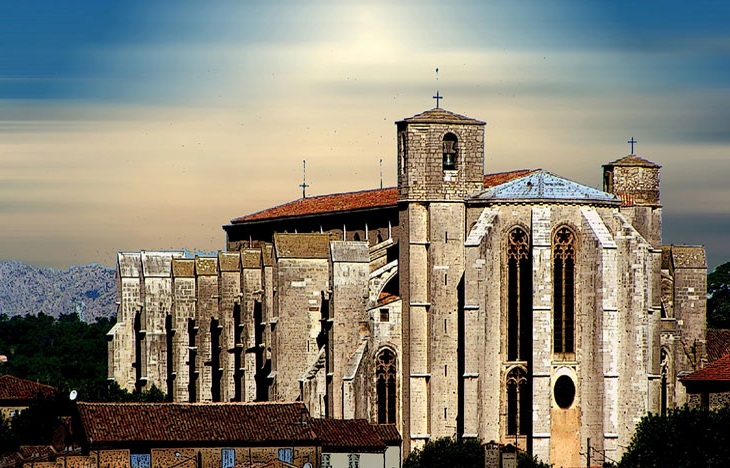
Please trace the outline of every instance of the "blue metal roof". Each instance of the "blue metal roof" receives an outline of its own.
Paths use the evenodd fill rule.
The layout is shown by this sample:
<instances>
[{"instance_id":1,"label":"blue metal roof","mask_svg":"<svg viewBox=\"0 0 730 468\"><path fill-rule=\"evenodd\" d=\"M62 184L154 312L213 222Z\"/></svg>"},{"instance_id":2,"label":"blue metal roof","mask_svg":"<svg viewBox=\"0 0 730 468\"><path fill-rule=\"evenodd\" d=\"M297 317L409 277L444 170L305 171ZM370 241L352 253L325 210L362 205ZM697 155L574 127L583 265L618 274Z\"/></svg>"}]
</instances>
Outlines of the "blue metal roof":
<instances>
[{"instance_id":1,"label":"blue metal roof","mask_svg":"<svg viewBox=\"0 0 730 468\"><path fill-rule=\"evenodd\" d=\"M507 203L514 202L578 203L619 205L620 201L613 195L594 188L577 183L544 170L538 170L527 175L487 189L470 197L470 201L483 201Z\"/></svg>"}]
</instances>

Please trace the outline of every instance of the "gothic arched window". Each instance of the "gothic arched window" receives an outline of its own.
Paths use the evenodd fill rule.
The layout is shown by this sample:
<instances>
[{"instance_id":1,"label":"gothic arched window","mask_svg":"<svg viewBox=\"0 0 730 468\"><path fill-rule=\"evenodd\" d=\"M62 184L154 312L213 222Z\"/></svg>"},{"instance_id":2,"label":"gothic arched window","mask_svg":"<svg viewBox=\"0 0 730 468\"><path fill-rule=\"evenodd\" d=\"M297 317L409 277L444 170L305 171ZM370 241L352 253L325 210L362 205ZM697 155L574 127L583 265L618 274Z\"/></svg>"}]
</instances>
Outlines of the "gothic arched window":
<instances>
[{"instance_id":1,"label":"gothic arched window","mask_svg":"<svg viewBox=\"0 0 730 468\"><path fill-rule=\"evenodd\" d=\"M553 244L553 282L554 344L554 352L566 358L565 354L571 354L575 352L574 340L575 316L575 236L572 230L566 227L561 227L555 234Z\"/></svg>"},{"instance_id":2,"label":"gothic arched window","mask_svg":"<svg viewBox=\"0 0 730 468\"><path fill-rule=\"evenodd\" d=\"M523 367L514 367L507 375L506 379L507 401L507 435L525 435L529 433L530 429L531 416L530 393L528 387L527 373Z\"/></svg>"},{"instance_id":3,"label":"gothic arched window","mask_svg":"<svg viewBox=\"0 0 730 468\"><path fill-rule=\"evenodd\" d=\"M377 397L378 423L382 424L387 423L395 423L396 419L396 355L389 349L385 348L379 352L376 358L376 385Z\"/></svg>"},{"instance_id":4,"label":"gothic arched window","mask_svg":"<svg viewBox=\"0 0 730 468\"><path fill-rule=\"evenodd\" d=\"M520 228L514 228L508 234L507 257L508 280L507 343L507 360L512 361L520 360L527 361L531 355L532 325L532 271L529 238L526 232Z\"/></svg>"},{"instance_id":5,"label":"gothic arched window","mask_svg":"<svg viewBox=\"0 0 730 468\"><path fill-rule=\"evenodd\" d=\"M443 146L443 170L457 170L457 146L458 140L456 136L452 133L447 133L444 137L442 142Z\"/></svg>"}]
</instances>

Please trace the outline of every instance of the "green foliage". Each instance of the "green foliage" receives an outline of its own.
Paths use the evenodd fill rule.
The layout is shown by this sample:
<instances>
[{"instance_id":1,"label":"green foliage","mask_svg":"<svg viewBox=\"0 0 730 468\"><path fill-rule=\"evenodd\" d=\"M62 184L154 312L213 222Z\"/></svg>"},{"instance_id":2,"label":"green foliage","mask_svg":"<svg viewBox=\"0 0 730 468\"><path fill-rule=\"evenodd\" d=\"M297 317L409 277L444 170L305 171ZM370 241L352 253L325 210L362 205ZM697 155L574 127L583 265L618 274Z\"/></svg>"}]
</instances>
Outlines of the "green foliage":
<instances>
[{"instance_id":1,"label":"green foliage","mask_svg":"<svg viewBox=\"0 0 730 468\"><path fill-rule=\"evenodd\" d=\"M11 429L14 434L14 438L18 445L48 445L52 443L54 435L58 429L62 416L67 416L71 414L72 409L71 402L66 395L57 394L56 396L50 397L44 397L39 395L36 401L29 407L21 412L13 418Z\"/></svg>"},{"instance_id":2,"label":"green foliage","mask_svg":"<svg viewBox=\"0 0 730 468\"><path fill-rule=\"evenodd\" d=\"M522 451L518 453L518 468L551 468L550 464L543 462L539 460L535 456L531 456L527 453Z\"/></svg>"},{"instance_id":3,"label":"green foliage","mask_svg":"<svg viewBox=\"0 0 730 468\"><path fill-rule=\"evenodd\" d=\"M57 319L39 312L39 315L17 316L10 318L6 315L0 315L0 354L8 355L8 362L0 364L0 372L48 384L60 388L75 388L80 390L106 380L107 352L106 334L114 324L113 320L101 318L91 325L81 321L76 313L62 315Z\"/></svg>"},{"instance_id":4,"label":"green foliage","mask_svg":"<svg viewBox=\"0 0 730 468\"><path fill-rule=\"evenodd\" d=\"M58 389L58 393L51 397L39 396L31 406L12 419L12 425L0 416L0 452L14 450L20 445L49 445L57 431L62 417L73 415L73 404L69 399L70 390L77 390L79 401L95 402L160 402L168 400L165 393L153 385L149 390L131 393L114 382L107 381L107 344L106 335L115 322L106 318L101 318L91 325L80 320L77 314L62 315L57 319L39 312L37 316L17 316L10 318L6 315L0 315L0 354L8 355L8 362L0 363L0 373L5 373L51 385Z\"/></svg>"},{"instance_id":5,"label":"green foliage","mask_svg":"<svg viewBox=\"0 0 730 468\"><path fill-rule=\"evenodd\" d=\"M9 421L1 411L0 414L0 454L6 453L15 450L16 445L15 434L12 432Z\"/></svg>"},{"instance_id":6,"label":"green foliage","mask_svg":"<svg viewBox=\"0 0 730 468\"><path fill-rule=\"evenodd\" d=\"M619 464L620 468L661 468L666 467L701 468L730 467L730 408L726 407L716 411L685 408L671 411L665 416L651 414L643 418L637 427L636 432L627 451Z\"/></svg>"},{"instance_id":7,"label":"green foliage","mask_svg":"<svg viewBox=\"0 0 730 468\"><path fill-rule=\"evenodd\" d=\"M414 449L404 461L403 468L484 468L484 448L481 441L477 439L458 440L446 437L427 442L422 449ZM524 452L518 452L518 468L551 468L551 466Z\"/></svg>"},{"instance_id":8,"label":"green foliage","mask_svg":"<svg viewBox=\"0 0 730 468\"><path fill-rule=\"evenodd\" d=\"M75 313L62 315L57 319L39 312L35 315L9 317L0 314L0 354L8 355L8 362L0 364L0 373L5 373L51 385L59 389L59 398L66 401L71 390L77 390L79 401L142 402L166 401L166 394L155 386L143 392L130 392L107 380L107 333L114 324L114 320L100 318L91 324L84 323Z\"/></svg>"},{"instance_id":9,"label":"green foliage","mask_svg":"<svg viewBox=\"0 0 730 468\"><path fill-rule=\"evenodd\" d=\"M713 272L708 275L708 283L707 320L709 328L730 328L730 261L717 267Z\"/></svg>"},{"instance_id":10,"label":"green foliage","mask_svg":"<svg viewBox=\"0 0 730 468\"><path fill-rule=\"evenodd\" d=\"M484 450L479 440L473 439L469 439L460 441L450 438L440 438L433 441L427 442L422 449L415 449L408 456L403 465L404 468L484 468Z\"/></svg>"}]
</instances>

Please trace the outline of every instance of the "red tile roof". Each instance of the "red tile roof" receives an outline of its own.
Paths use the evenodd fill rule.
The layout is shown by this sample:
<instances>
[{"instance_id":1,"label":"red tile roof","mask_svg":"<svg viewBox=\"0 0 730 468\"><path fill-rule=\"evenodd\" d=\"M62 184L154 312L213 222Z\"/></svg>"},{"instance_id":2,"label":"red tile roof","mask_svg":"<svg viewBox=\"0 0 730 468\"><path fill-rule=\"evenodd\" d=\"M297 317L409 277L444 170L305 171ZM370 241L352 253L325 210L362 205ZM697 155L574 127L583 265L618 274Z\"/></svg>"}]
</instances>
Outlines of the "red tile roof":
<instances>
[{"instance_id":1,"label":"red tile roof","mask_svg":"<svg viewBox=\"0 0 730 468\"><path fill-rule=\"evenodd\" d=\"M315 196L296 200L251 214L232 219L230 223L235 224L284 218L307 216L370 209L397 207L398 191L396 187L389 188L358 191ZM529 174L536 171L529 169L511 171L484 175L484 187L489 188Z\"/></svg>"},{"instance_id":2,"label":"red tile roof","mask_svg":"<svg viewBox=\"0 0 730 468\"><path fill-rule=\"evenodd\" d=\"M730 382L730 355L726 355L708 364L703 368L696 371L684 377L679 378L683 382L720 382L718 381Z\"/></svg>"},{"instance_id":3,"label":"red tile roof","mask_svg":"<svg viewBox=\"0 0 730 468\"><path fill-rule=\"evenodd\" d=\"M264 445L286 441L290 444L315 444L315 435L311 429L309 414L302 403L113 403L80 403L76 404L88 444L98 443L103 444L147 441L152 442L192 442L223 443L245 445L252 443Z\"/></svg>"},{"instance_id":4,"label":"red tile roof","mask_svg":"<svg viewBox=\"0 0 730 468\"><path fill-rule=\"evenodd\" d=\"M370 424L378 433L381 439L387 445L400 445L402 441L401 436L395 424Z\"/></svg>"},{"instance_id":5,"label":"red tile roof","mask_svg":"<svg viewBox=\"0 0 730 468\"><path fill-rule=\"evenodd\" d=\"M334 451L349 450L379 452L384 451L387 447L377 431L373 428L369 422L363 419L327 419L312 419L311 424L312 428L325 451Z\"/></svg>"},{"instance_id":6,"label":"red tile roof","mask_svg":"<svg viewBox=\"0 0 730 468\"><path fill-rule=\"evenodd\" d=\"M378 306L383 306L396 301L400 299L400 297L391 293L383 291L379 295L377 303Z\"/></svg>"},{"instance_id":7,"label":"red tile roof","mask_svg":"<svg viewBox=\"0 0 730 468\"><path fill-rule=\"evenodd\" d=\"M299 199L285 204L231 220L233 224L253 221L328 213L396 206L398 197L397 188L392 188L377 189L317 196Z\"/></svg>"},{"instance_id":8,"label":"red tile roof","mask_svg":"<svg viewBox=\"0 0 730 468\"><path fill-rule=\"evenodd\" d=\"M28 460L40 461L49 460L56 456L57 454L56 450L51 446L47 445L23 445L18 448L18 453L23 459Z\"/></svg>"},{"instance_id":9,"label":"red tile roof","mask_svg":"<svg viewBox=\"0 0 730 468\"><path fill-rule=\"evenodd\" d=\"M54 387L29 380L10 375L0 375L0 400L11 401L26 401L35 399L40 395L47 397L54 395L57 391Z\"/></svg>"},{"instance_id":10,"label":"red tile roof","mask_svg":"<svg viewBox=\"0 0 730 468\"><path fill-rule=\"evenodd\" d=\"M717 329L707 328L706 341L707 359L711 362L716 360L726 355L730 354L730 329Z\"/></svg>"},{"instance_id":11,"label":"red tile roof","mask_svg":"<svg viewBox=\"0 0 730 468\"><path fill-rule=\"evenodd\" d=\"M488 174L484 175L484 188L488 188L493 187L530 174L539 171L539 169L523 169L519 170Z\"/></svg>"}]
</instances>

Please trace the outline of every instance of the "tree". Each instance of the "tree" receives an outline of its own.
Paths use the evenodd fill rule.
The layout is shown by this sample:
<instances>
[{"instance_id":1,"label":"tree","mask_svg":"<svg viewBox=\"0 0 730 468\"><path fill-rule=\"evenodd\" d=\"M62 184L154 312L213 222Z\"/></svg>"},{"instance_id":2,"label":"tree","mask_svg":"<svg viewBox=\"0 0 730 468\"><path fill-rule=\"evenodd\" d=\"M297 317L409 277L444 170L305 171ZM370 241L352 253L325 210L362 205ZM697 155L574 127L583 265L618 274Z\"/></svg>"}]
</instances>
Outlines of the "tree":
<instances>
[{"instance_id":1,"label":"tree","mask_svg":"<svg viewBox=\"0 0 730 468\"><path fill-rule=\"evenodd\" d=\"M402 468L484 468L484 447L479 439L458 440L446 437L427 442L422 449L414 449L405 460ZM541 462L523 451L518 453L518 468L551 468L548 464Z\"/></svg>"},{"instance_id":2,"label":"tree","mask_svg":"<svg viewBox=\"0 0 730 468\"><path fill-rule=\"evenodd\" d=\"M10 452L15 450L16 446L15 436L11 429L9 421L4 415L2 411L0 411L0 454Z\"/></svg>"},{"instance_id":3,"label":"tree","mask_svg":"<svg viewBox=\"0 0 730 468\"><path fill-rule=\"evenodd\" d=\"M715 268L713 272L709 274L707 278L708 282L707 287L708 296L707 307L707 317L708 327L713 328L730 328L730 261Z\"/></svg>"},{"instance_id":4,"label":"tree","mask_svg":"<svg viewBox=\"0 0 730 468\"><path fill-rule=\"evenodd\" d=\"M622 458L619 467L624 468L680 467L687 468L717 468L730 466L730 408L726 407L716 411L689 408L685 407L668 412L666 416L651 414L642 418L627 451Z\"/></svg>"},{"instance_id":5,"label":"tree","mask_svg":"<svg viewBox=\"0 0 730 468\"><path fill-rule=\"evenodd\" d=\"M459 441L454 439L446 437L427 442L422 449L414 449L409 455L404 463L403 468L484 468L484 450L479 439L468 439Z\"/></svg>"}]
</instances>

